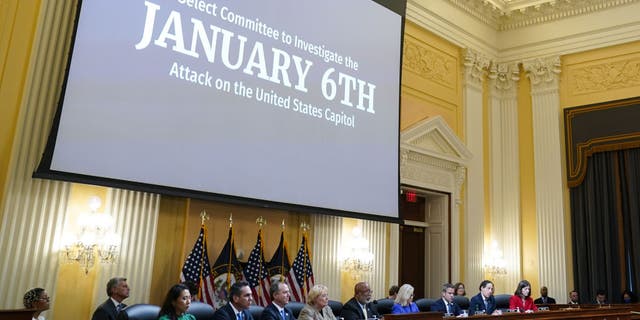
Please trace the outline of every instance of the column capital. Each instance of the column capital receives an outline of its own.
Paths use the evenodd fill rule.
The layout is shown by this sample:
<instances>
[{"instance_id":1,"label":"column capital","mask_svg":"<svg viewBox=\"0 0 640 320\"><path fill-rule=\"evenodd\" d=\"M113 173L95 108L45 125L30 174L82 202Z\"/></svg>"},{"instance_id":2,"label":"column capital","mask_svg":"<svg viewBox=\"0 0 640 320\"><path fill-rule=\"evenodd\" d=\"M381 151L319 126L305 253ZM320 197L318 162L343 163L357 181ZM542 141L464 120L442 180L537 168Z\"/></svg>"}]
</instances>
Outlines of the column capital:
<instances>
[{"instance_id":1,"label":"column capital","mask_svg":"<svg viewBox=\"0 0 640 320\"><path fill-rule=\"evenodd\" d=\"M554 56L550 57L538 58L523 62L523 67L531 81L531 88L533 94L551 90L558 90L559 84L559 75L561 71L561 62L559 56Z\"/></svg>"},{"instance_id":2,"label":"column capital","mask_svg":"<svg viewBox=\"0 0 640 320\"><path fill-rule=\"evenodd\" d=\"M520 80L518 67L516 63L507 64L493 63L489 69L488 76L491 82L493 88L499 91L505 91L514 88L518 81Z\"/></svg>"},{"instance_id":3,"label":"column capital","mask_svg":"<svg viewBox=\"0 0 640 320\"><path fill-rule=\"evenodd\" d=\"M466 84L471 85L478 86L476 87L481 88L484 76L490 64L490 59L483 55L477 51L470 48L466 48L464 52L464 68L465 80Z\"/></svg>"}]
</instances>

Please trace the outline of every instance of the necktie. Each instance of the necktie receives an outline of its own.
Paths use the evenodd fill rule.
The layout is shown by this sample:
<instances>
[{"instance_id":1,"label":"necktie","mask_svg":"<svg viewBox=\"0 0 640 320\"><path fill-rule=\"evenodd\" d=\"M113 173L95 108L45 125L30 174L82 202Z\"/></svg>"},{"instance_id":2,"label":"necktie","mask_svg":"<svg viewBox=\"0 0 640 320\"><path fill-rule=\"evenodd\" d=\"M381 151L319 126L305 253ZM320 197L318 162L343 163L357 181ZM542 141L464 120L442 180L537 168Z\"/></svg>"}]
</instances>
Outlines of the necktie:
<instances>
[{"instance_id":1,"label":"necktie","mask_svg":"<svg viewBox=\"0 0 640 320\"><path fill-rule=\"evenodd\" d=\"M242 311L241 313L240 311L237 315L237 320L242 320L244 319Z\"/></svg>"},{"instance_id":2,"label":"necktie","mask_svg":"<svg viewBox=\"0 0 640 320\"><path fill-rule=\"evenodd\" d=\"M486 300L484 300L485 312L488 308L488 301Z\"/></svg>"},{"instance_id":3,"label":"necktie","mask_svg":"<svg viewBox=\"0 0 640 320\"><path fill-rule=\"evenodd\" d=\"M366 305L364 306L362 306L362 308L364 319L368 319L368 317L366 309Z\"/></svg>"},{"instance_id":4,"label":"necktie","mask_svg":"<svg viewBox=\"0 0 640 320\"><path fill-rule=\"evenodd\" d=\"M117 312L120 312L124 307L125 306L121 303L117 305Z\"/></svg>"},{"instance_id":5,"label":"necktie","mask_svg":"<svg viewBox=\"0 0 640 320\"><path fill-rule=\"evenodd\" d=\"M286 317L284 309L280 311L280 315L281 313L282 320L286 320Z\"/></svg>"},{"instance_id":6,"label":"necktie","mask_svg":"<svg viewBox=\"0 0 640 320\"><path fill-rule=\"evenodd\" d=\"M452 311L452 307L451 303L447 303L447 313L450 313L451 315Z\"/></svg>"}]
</instances>

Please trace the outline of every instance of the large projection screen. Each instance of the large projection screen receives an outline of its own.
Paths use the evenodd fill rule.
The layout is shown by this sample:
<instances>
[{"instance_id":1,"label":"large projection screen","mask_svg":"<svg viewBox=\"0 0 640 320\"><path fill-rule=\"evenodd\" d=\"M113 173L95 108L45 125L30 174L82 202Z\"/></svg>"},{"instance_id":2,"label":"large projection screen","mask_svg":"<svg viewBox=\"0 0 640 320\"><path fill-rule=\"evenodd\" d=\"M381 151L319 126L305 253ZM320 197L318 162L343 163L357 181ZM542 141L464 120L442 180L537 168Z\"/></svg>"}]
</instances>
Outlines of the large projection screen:
<instances>
[{"instance_id":1,"label":"large projection screen","mask_svg":"<svg viewBox=\"0 0 640 320\"><path fill-rule=\"evenodd\" d=\"M266 1L214 0L85 0L80 2L77 24L59 108L46 151L35 177L67 180L234 202L345 215L371 215L389 220L398 219L399 169L399 103L403 12L395 12L372 0L272 0Z\"/></svg>"}]
</instances>

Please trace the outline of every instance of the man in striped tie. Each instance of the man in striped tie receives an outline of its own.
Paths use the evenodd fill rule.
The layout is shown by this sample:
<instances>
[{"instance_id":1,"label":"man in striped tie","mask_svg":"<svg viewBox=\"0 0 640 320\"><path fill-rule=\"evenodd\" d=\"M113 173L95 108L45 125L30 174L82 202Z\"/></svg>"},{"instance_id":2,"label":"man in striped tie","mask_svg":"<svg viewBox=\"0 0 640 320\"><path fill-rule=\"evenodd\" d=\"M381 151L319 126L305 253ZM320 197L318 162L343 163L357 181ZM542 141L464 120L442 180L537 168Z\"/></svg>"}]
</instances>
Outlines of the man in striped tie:
<instances>
[{"instance_id":1,"label":"man in striped tie","mask_svg":"<svg viewBox=\"0 0 640 320\"><path fill-rule=\"evenodd\" d=\"M286 283L282 282L275 282L271 284L269 292L272 302L267 306L265 308L261 316L261 320L296 320L292 312L286 305L289 301L290 297L290 291L289 287Z\"/></svg>"}]
</instances>

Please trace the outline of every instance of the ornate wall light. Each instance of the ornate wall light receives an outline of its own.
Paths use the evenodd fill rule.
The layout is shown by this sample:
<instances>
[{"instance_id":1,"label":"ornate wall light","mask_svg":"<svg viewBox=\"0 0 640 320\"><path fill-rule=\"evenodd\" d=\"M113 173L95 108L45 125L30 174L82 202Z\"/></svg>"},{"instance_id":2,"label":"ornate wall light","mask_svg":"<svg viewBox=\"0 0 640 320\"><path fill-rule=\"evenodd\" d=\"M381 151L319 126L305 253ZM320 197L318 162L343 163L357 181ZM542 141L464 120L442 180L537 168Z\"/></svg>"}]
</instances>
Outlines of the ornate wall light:
<instances>
[{"instance_id":1,"label":"ornate wall light","mask_svg":"<svg viewBox=\"0 0 640 320\"><path fill-rule=\"evenodd\" d=\"M352 234L350 238L346 240L346 244L343 248L341 258L342 270L352 275L354 279L363 274L373 271L373 265L374 255L369 250L369 241L363 237L361 228L358 226L352 229Z\"/></svg>"},{"instance_id":2,"label":"ornate wall light","mask_svg":"<svg viewBox=\"0 0 640 320\"><path fill-rule=\"evenodd\" d=\"M91 211L83 213L79 216L77 224L80 230L77 234L65 237L63 241L63 248L61 254L63 263L79 263L83 268L87 275L89 270L96 262L109 263L114 263L117 261L120 244L120 237L113 231L114 221L113 217L106 213L96 212L101 205L101 201L99 197L95 196L89 199L89 207Z\"/></svg>"}]
</instances>

